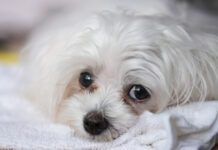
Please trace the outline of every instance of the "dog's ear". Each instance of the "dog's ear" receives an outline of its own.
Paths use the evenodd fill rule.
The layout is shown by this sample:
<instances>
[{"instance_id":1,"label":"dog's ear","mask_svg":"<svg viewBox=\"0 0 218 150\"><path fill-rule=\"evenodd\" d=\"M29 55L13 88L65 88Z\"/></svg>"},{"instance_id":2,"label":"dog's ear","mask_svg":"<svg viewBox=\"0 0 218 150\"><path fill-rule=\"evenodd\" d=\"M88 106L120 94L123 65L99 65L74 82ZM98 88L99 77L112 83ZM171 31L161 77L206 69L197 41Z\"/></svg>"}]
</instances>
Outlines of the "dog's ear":
<instances>
[{"instance_id":1,"label":"dog's ear","mask_svg":"<svg viewBox=\"0 0 218 150\"><path fill-rule=\"evenodd\" d=\"M218 64L218 40L217 42L218 37L207 34L200 33L185 30L182 26L176 26L168 28L162 31L162 35L156 43L160 51L163 69L165 75L165 79L168 86L171 103L185 103L191 100L204 100L208 95L209 91L213 92L214 78L216 83L218 80L217 69L216 65Z\"/></svg>"}]
</instances>

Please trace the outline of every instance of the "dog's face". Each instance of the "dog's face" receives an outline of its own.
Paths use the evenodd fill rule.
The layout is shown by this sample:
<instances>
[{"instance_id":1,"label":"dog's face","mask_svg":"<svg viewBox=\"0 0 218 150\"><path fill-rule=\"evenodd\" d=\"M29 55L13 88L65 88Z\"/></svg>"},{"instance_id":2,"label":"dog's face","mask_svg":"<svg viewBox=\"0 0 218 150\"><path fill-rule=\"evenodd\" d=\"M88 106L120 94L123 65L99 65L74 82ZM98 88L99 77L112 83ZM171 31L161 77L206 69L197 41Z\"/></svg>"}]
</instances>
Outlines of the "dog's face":
<instances>
[{"instance_id":1,"label":"dog's face","mask_svg":"<svg viewBox=\"0 0 218 150\"><path fill-rule=\"evenodd\" d=\"M105 52L96 51L95 56L92 55L92 49L90 53L86 50L85 54L81 54L80 61L80 69L74 71L74 75L66 88L60 109L57 113L60 120L68 124L79 134L85 136L90 136L100 140L109 140L115 138L125 131L136 122L137 117L144 111L147 110L154 112L159 111L158 100L160 93L156 93L158 85L155 85L157 81L151 71L150 65L146 64L146 61L140 60L141 55L137 54L141 51L126 51L126 54L111 53L105 49ZM150 66L149 69L145 66ZM78 58L71 58L73 59L79 59Z\"/></svg>"},{"instance_id":2,"label":"dog's face","mask_svg":"<svg viewBox=\"0 0 218 150\"><path fill-rule=\"evenodd\" d=\"M151 74L149 75L150 68L146 68L146 62L141 60L135 56L141 51L125 51L129 54L111 54L109 49L102 53L97 50L95 55L100 55L95 57L91 54L81 54L80 61L81 68L74 71L75 75L71 80L66 88L65 92L58 115L60 120L64 120L77 131L76 132L84 136L88 135L97 139L106 140L115 138L125 131L136 122L137 117L144 111L147 110L155 112L159 110L157 100L160 93L154 93L159 90L154 88L158 85L155 85L157 79ZM78 58L71 58L73 59L79 59Z\"/></svg>"},{"instance_id":3,"label":"dog's face","mask_svg":"<svg viewBox=\"0 0 218 150\"><path fill-rule=\"evenodd\" d=\"M110 140L115 138L125 131L135 123L139 115L146 110L154 112L160 111L166 104L164 87L163 70L160 69L161 61L160 54L158 54L158 49L154 49L155 45L151 45L151 39L145 40L144 22L143 18L124 18L124 20L115 20L121 22L111 22L111 25L102 24L95 29L89 29L80 35L76 43L72 44L67 51L78 50L68 54L69 61L64 63L71 66L71 77L65 89L62 100L57 112L58 120L67 124L74 128L77 134L99 140ZM157 34L157 30L147 34L152 38L152 35L148 34ZM134 21L131 23L127 22L129 21Z\"/></svg>"}]
</instances>

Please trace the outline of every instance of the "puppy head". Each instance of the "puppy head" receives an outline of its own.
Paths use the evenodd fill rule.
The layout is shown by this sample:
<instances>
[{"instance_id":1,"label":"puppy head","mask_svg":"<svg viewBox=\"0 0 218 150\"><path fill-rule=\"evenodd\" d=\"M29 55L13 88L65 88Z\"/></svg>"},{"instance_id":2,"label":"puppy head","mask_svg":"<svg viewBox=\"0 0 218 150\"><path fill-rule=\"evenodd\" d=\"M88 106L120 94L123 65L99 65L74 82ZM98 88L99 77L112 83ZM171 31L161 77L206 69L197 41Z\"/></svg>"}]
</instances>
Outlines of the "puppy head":
<instances>
[{"instance_id":1,"label":"puppy head","mask_svg":"<svg viewBox=\"0 0 218 150\"><path fill-rule=\"evenodd\" d=\"M131 18L132 23L128 23L130 18L118 18L114 20L109 16L105 15L106 18L98 18L98 26L93 29L91 28L87 29L77 37L77 41L71 45L66 49L66 53L61 55L66 55L62 68L62 81L68 80L64 91L62 99L57 108L56 115L57 121L65 123L69 125L74 129L76 133L82 136L89 137L99 140L110 140L116 138L134 124L141 113L146 110L154 112L160 111L167 103L165 99L167 93L162 89L165 85L164 76L160 69L160 60L158 52L149 43L151 39L145 40L143 26L144 22L142 18ZM106 19L112 19L110 21Z\"/></svg>"},{"instance_id":2,"label":"puppy head","mask_svg":"<svg viewBox=\"0 0 218 150\"><path fill-rule=\"evenodd\" d=\"M43 50L38 55L34 55L35 80L35 85L39 85L37 93L38 98L37 102L43 110L53 117L55 121L63 123L72 127L78 135L99 140L110 140L116 138L134 124L140 114L146 110L153 112L157 112L162 110L174 100L178 99L182 101L189 99L196 81L199 85L199 80L194 80L197 72L193 66L194 62L190 56L191 52L186 50L191 49L193 44L188 35L183 29L171 20L165 18L140 16L123 14L103 13L88 22L73 28L66 29L52 37L46 43ZM185 50L181 50L186 44Z\"/></svg>"},{"instance_id":3,"label":"puppy head","mask_svg":"<svg viewBox=\"0 0 218 150\"><path fill-rule=\"evenodd\" d=\"M86 59L82 54L83 61L81 57L79 65L82 67L77 70L73 70L72 75L73 75L64 92L63 98L57 112L56 112L58 120L68 124L74 128L79 135L95 137L97 139L106 139L106 140L115 138L128 129L135 122L137 118L144 110L157 111L158 107L156 100L157 95L155 95L151 89L155 88L153 83L155 79L151 76L147 75L146 80L144 79L145 75L145 71L139 67L137 63L133 65L134 58L128 55L126 60L119 60L123 58L115 58L118 54L111 54L105 53L101 56L93 56L88 54ZM128 65L132 64L132 68Z\"/></svg>"}]
</instances>

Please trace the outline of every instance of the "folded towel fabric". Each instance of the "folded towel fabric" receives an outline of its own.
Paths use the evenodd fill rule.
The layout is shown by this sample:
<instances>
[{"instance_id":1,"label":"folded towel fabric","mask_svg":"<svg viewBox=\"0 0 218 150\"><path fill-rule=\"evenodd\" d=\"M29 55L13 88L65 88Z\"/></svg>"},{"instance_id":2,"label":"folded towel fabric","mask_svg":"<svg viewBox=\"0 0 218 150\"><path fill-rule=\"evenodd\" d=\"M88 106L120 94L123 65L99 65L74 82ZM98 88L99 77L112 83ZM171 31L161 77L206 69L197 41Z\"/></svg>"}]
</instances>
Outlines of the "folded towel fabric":
<instances>
[{"instance_id":1,"label":"folded towel fabric","mask_svg":"<svg viewBox=\"0 0 218 150\"><path fill-rule=\"evenodd\" d=\"M30 103L16 94L15 89L11 88L14 82L14 77L13 70L8 71L4 67L4 72L0 67L0 149L100 149L112 149L116 150L125 149L132 149L136 150L140 149L147 150L185 150L210 149L215 143L215 138L218 132L218 101L211 101L194 103L169 109L159 114L153 114L149 112L143 113L136 125L129 129L129 131L113 141L107 142L100 142L92 141L74 136L74 130L64 125L52 123L44 119L42 115L34 109Z\"/></svg>"}]
</instances>

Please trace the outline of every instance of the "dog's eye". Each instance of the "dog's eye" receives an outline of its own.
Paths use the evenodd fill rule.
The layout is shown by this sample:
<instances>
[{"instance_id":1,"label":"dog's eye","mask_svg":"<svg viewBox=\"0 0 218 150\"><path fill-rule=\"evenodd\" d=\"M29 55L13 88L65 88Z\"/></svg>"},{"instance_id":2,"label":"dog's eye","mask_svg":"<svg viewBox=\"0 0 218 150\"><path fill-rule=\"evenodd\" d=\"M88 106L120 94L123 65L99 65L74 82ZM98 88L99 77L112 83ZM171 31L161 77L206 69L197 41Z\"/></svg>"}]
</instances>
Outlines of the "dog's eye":
<instances>
[{"instance_id":1,"label":"dog's eye","mask_svg":"<svg viewBox=\"0 0 218 150\"><path fill-rule=\"evenodd\" d=\"M88 72L84 72L80 74L80 76L79 81L82 86L86 88L87 88L93 83L93 79L92 75Z\"/></svg>"},{"instance_id":2,"label":"dog's eye","mask_svg":"<svg viewBox=\"0 0 218 150\"><path fill-rule=\"evenodd\" d=\"M142 102L151 97L151 95L148 89L144 87L141 85L132 85L130 89L129 90L128 95L133 101L138 102Z\"/></svg>"}]
</instances>

